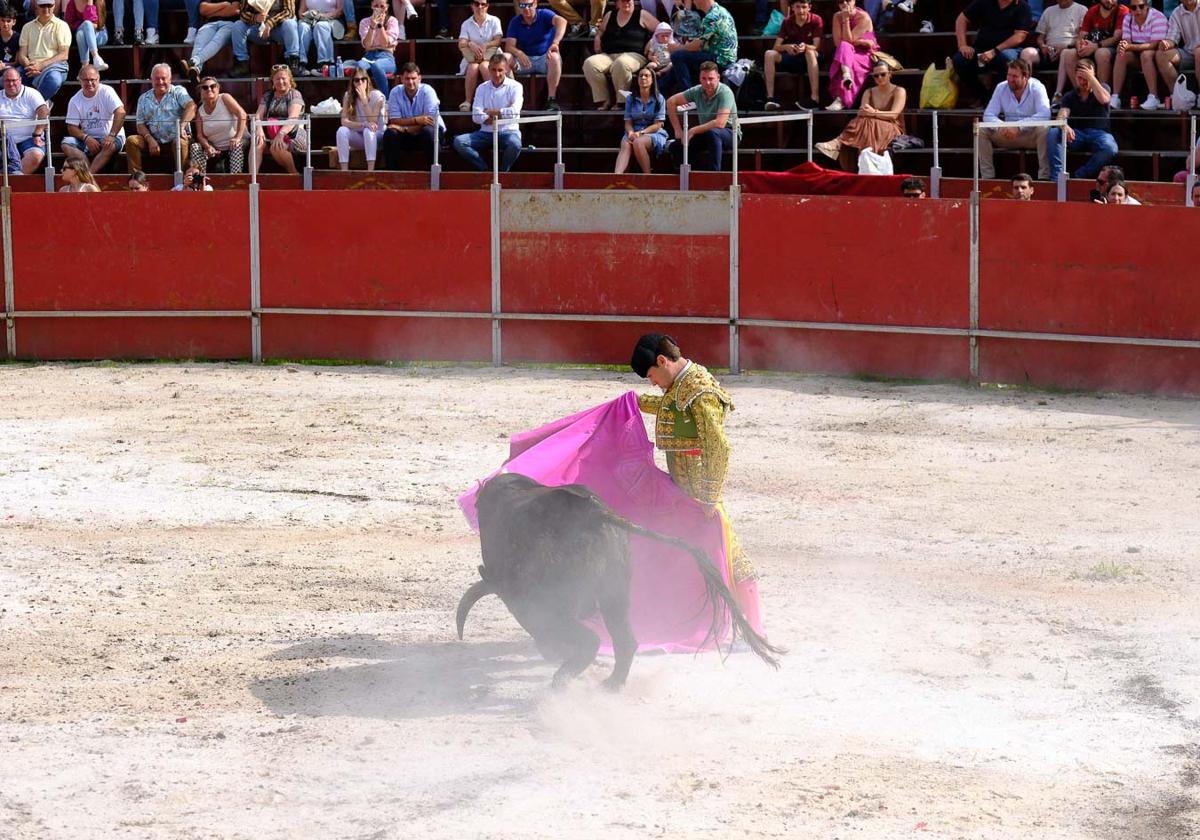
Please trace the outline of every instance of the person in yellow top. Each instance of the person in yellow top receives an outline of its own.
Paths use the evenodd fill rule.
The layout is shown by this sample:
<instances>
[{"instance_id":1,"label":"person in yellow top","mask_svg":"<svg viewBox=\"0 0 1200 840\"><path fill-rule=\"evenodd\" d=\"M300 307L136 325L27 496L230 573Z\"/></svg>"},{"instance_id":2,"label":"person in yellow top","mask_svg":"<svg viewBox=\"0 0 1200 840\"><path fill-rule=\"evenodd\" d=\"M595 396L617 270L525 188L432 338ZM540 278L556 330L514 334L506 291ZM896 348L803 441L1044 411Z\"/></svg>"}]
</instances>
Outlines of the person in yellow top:
<instances>
[{"instance_id":1,"label":"person in yellow top","mask_svg":"<svg viewBox=\"0 0 1200 840\"><path fill-rule=\"evenodd\" d=\"M670 335L652 333L641 336L634 349L630 364L635 373L649 380L663 391L662 396L646 394L637 397L640 411L656 415L655 446L665 452L669 474L676 485L710 509L713 515L722 518L729 537L728 554L736 596L743 611L756 631L762 633L755 569L745 555L724 510L722 502L729 461L730 447L724 431L725 415L734 409L731 397L704 367L683 357L679 347Z\"/></svg>"},{"instance_id":2,"label":"person in yellow top","mask_svg":"<svg viewBox=\"0 0 1200 840\"><path fill-rule=\"evenodd\" d=\"M47 102L56 94L66 78L68 70L68 57L72 42L72 33L66 22L54 15L54 0L36 0L36 18L25 25L21 31L18 51L15 63L20 66L25 83L37 90Z\"/></svg>"}]
</instances>

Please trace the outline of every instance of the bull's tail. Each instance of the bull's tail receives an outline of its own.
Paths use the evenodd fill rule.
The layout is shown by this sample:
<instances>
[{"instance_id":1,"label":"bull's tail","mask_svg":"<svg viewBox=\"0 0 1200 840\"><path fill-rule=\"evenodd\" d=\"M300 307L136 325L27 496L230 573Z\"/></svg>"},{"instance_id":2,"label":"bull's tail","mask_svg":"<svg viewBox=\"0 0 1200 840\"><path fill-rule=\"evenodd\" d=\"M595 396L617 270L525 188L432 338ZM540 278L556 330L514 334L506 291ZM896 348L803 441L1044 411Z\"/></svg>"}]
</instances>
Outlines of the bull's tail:
<instances>
[{"instance_id":1,"label":"bull's tail","mask_svg":"<svg viewBox=\"0 0 1200 840\"><path fill-rule=\"evenodd\" d=\"M669 544L686 551L693 557L704 581L707 599L712 608L712 616L707 634L702 644L707 644L710 640L716 643L722 629L724 614L727 610L731 620L730 651L739 634L746 640L752 651L771 667L778 669L780 664L778 657L786 653L786 649L771 644L753 629L722 576L705 551L682 540L640 526L612 512L611 521L628 532Z\"/></svg>"},{"instance_id":2,"label":"bull's tail","mask_svg":"<svg viewBox=\"0 0 1200 840\"><path fill-rule=\"evenodd\" d=\"M459 640L463 639L465 623L469 612L475 603L483 597L494 592L489 583L481 579L470 586L461 599L458 606L456 616L457 629Z\"/></svg>"}]
</instances>

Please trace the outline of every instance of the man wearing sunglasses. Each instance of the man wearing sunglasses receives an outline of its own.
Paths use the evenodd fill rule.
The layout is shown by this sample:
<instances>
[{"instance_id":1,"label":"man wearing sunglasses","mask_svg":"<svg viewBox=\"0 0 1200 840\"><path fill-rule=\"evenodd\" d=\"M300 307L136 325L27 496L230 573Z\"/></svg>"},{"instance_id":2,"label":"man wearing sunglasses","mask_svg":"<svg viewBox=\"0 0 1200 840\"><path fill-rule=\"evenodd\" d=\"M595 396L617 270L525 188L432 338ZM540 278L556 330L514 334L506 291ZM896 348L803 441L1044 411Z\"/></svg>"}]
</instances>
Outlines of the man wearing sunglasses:
<instances>
[{"instance_id":1,"label":"man wearing sunglasses","mask_svg":"<svg viewBox=\"0 0 1200 840\"><path fill-rule=\"evenodd\" d=\"M537 0L519 0L519 15L510 20L506 34L505 49L513 72L517 75L542 74L546 75L548 96L546 110L556 111L560 109L556 99L557 88L562 72L562 64L559 44L565 35L567 23L565 19L550 9L537 9Z\"/></svg>"},{"instance_id":2,"label":"man wearing sunglasses","mask_svg":"<svg viewBox=\"0 0 1200 840\"><path fill-rule=\"evenodd\" d=\"M1030 8L1026 0L972 0L956 18L955 31L958 49L952 58L954 68L963 86L970 107L977 107L988 95L979 77L981 73L999 74L1004 72L1009 61L1019 58L1020 48L1034 24ZM968 28L978 28L972 45L968 43Z\"/></svg>"}]
</instances>

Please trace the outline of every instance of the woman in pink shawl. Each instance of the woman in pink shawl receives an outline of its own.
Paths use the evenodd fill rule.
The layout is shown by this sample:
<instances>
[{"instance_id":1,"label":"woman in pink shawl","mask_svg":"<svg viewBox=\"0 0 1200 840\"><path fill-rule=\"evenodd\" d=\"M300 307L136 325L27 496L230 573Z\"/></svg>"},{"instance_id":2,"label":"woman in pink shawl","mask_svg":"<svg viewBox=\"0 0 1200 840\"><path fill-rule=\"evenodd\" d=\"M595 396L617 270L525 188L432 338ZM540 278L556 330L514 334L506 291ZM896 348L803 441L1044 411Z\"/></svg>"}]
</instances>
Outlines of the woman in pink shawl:
<instances>
[{"instance_id":1,"label":"woman in pink shawl","mask_svg":"<svg viewBox=\"0 0 1200 840\"><path fill-rule=\"evenodd\" d=\"M831 28L835 49L830 68L830 92L833 100L827 110L841 110L852 106L868 75L872 60L872 53L878 48L870 16L864 11L856 8L855 0L838 0L839 11L834 15Z\"/></svg>"}]
</instances>

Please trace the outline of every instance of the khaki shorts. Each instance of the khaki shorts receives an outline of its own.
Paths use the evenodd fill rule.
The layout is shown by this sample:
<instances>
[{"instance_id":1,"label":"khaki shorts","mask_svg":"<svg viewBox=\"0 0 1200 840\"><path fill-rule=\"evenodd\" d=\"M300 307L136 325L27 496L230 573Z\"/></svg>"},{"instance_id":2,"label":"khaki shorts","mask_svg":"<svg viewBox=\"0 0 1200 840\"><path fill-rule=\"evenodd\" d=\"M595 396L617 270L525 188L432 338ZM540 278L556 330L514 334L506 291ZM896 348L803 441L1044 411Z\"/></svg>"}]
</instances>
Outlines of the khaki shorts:
<instances>
[{"instance_id":1,"label":"khaki shorts","mask_svg":"<svg viewBox=\"0 0 1200 840\"><path fill-rule=\"evenodd\" d=\"M475 52L468 47L464 48L460 47L461 54L468 64L476 63ZM504 52L498 45L497 47L488 47L483 50L484 62L490 59L493 54Z\"/></svg>"}]
</instances>

